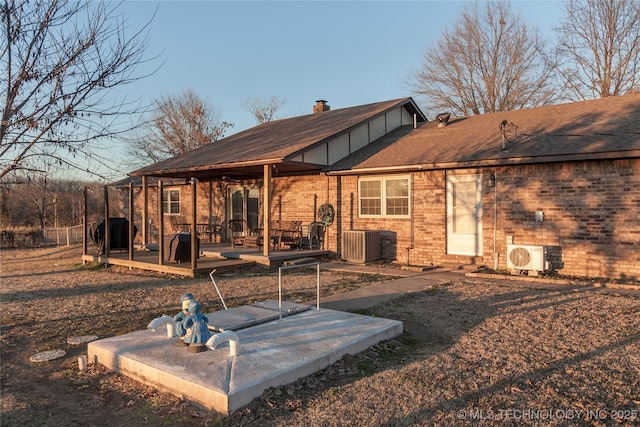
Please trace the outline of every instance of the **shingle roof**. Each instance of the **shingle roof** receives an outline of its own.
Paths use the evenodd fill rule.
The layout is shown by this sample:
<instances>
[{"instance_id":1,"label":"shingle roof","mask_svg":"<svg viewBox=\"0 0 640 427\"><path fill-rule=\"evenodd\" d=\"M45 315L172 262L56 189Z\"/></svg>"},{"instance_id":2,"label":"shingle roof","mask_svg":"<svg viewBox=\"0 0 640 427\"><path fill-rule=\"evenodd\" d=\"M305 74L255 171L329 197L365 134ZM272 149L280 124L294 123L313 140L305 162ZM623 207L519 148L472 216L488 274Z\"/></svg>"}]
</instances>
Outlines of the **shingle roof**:
<instances>
[{"instance_id":1,"label":"shingle roof","mask_svg":"<svg viewBox=\"0 0 640 427\"><path fill-rule=\"evenodd\" d=\"M262 171L261 167L265 164L276 164L281 171L289 167L297 171L310 170L320 170L321 166L316 165L286 164L287 160L294 157L302 151L352 129L366 121L401 105L405 105L417 113L419 122L424 119L411 97L346 108L338 109L265 123L215 142L133 172L129 175L183 176L212 175L217 171L227 173L235 168L238 172L247 171L252 167L254 172Z\"/></svg>"},{"instance_id":2,"label":"shingle roof","mask_svg":"<svg viewBox=\"0 0 640 427\"><path fill-rule=\"evenodd\" d=\"M613 158L640 158L640 94L627 95L573 103L502 112L451 119L446 127L438 128L435 122L428 122L364 159L351 156L341 162L340 166L352 173L362 173L379 169L434 169L491 165ZM517 137L511 137L503 151L500 125L504 120L517 126Z\"/></svg>"}]
</instances>

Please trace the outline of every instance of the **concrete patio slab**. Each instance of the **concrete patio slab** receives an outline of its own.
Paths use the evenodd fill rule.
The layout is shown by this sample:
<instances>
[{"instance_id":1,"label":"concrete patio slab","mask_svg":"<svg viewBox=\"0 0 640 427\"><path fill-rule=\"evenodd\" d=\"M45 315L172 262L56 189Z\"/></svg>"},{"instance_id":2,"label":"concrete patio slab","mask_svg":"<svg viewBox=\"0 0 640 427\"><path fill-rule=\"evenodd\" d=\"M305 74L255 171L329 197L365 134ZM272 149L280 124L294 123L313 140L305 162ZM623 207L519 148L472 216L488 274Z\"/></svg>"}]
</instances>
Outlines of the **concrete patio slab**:
<instances>
[{"instance_id":1,"label":"concrete patio slab","mask_svg":"<svg viewBox=\"0 0 640 427\"><path fill-rule=\"evenodd\" d=\"M356 354L379 342L403 334L402 322L327 309L302 311L297 314L236 331L239 340L237 356L230 356L229 342L223 342L214 350L209 349L201 353L189 353L185 347L176 345L177 337L167 338L166 328L136 331L128 334L94 341L88 344L88 358L90 362L102 364L110 369L218 412L230 413L246 405L268 388L286 384L325 368L347 354ZM264 302L264 306L271 306L273 302Z\"/></svg>"}]
</instances>

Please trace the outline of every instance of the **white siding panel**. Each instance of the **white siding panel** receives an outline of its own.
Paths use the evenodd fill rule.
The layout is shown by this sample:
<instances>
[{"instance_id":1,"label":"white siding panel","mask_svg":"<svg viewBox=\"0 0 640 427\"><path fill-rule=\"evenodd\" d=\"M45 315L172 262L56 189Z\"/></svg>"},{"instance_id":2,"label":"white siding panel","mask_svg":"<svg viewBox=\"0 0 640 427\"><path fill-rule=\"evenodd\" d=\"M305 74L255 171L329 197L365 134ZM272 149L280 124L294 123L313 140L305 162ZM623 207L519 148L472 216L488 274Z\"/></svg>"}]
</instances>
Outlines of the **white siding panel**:
<instances>
[{"instance_id":1,"label":"white siding panel","mask_svg":"<svg viewBox=\"0 0 640 427\"><path fill-rule=\"evenodd\" d=\"M369 138L368 127L365 123L365 125L359 127L355 129L351 132L350 147L351 153L352 153L361 148L365 146L369 143Z\"/></svg>"},{"instance_id":2,"label":"white siding panel","mask_svg":"<svg viewBox=\"0 0 640 427\"><path fill-rule=\"evenodd\" d=\"M385 116L380 116L370 122L370 142L375 140L385 135L386 129Z\"/></svg>"},{"instance_id":3,"label":"white siding panel","mask_svg":"<svg viewBox=\"0 0 640 427\"><path fill-rule=\"evenodd\" d=\"M304 160L306 163L310 163L327 165L327 144L323 144L310 150L304 153Z\"/></svg>"},{"instance_id":4,"label":"white siding panel","mask_svg":"<svg viewBox=\"0 0 640 427\"><path fill-rule=\"evenodd\" d=\"M400 107L390 111L386 115L386 127L388 133L395 129L401 126L402 117L401 117L403 109Z\"/></svg>"},{"instance_id":5,"label":"white siding panel","mask_svg":"<svg viewBox=\"0 0 640 427\"><path fill-rule=\"evenodd\" d=\"M328 142L328 164L332 164L341 159L349 155L349 134L345 134L335 139Z\"/></svg>"},{"instance_id":6,"label":"white siding panel","mask_svg":"<svg viewBox=\"0 0 640 427\"><path fill-rule=\"evenodd\" d=\"M413 116L404 108L402 108L402 124L405 125L409 124L413 124Z\"/></svg>"}]
</instances>

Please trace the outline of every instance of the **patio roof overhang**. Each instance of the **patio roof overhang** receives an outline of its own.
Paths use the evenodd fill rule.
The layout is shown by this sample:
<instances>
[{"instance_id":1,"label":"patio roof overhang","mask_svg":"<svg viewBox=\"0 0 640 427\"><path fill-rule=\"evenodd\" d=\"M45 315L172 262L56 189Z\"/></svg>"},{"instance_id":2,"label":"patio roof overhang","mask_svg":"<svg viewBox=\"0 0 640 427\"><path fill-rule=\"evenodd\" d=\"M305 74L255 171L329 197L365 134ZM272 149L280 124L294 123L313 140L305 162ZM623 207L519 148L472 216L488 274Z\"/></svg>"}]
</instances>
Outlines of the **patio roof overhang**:
<instances>
[{"instance_id":1,"label":"patio roof overhang","mask_svg":"<svg viewBox=\"0 0 640 427\"><path fill-rule=\"evenodd\" d=\"M195 167L184 168L166 169L143 172L138 171L130 174L130 176L151 176L161 178L182 178L186 179L193 178L200 180L231 179L239 180L248 179L260 179L264 177L264 166L271 165L272 169L272 176L300 175L321 172L325 166L306 163L287 161L280 159L266 159L264 160L236 163L222 164L214 164Z\"/></svg>"}]
</instances>

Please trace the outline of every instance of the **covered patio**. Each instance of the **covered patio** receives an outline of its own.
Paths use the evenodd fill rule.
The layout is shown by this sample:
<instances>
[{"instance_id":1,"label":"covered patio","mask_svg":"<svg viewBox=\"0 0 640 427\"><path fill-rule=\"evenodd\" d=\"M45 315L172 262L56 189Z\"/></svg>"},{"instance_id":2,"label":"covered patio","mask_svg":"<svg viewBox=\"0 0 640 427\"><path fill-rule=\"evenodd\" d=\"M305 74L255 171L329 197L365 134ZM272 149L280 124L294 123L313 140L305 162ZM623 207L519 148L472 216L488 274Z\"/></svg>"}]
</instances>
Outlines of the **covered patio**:
<instances>
[{"instance_id":1,"label":"covered patio","mask_svg":"<svg viewBox=\"0 0 640 427\"><path fill-rule=\"evenodd\" d=\"M148 180L151 176L141 175L141 185L136 186L131 178L129 185L121 186L128 194L128 214L126 220L121 217L120 229L128 225L128 230L118 230L125 235L115 240L111 230L113 219L109 205L109 189L105 186L104 195L105 210L102 218L106 228L103 232L101 246L96 250L90 249L88 239L94 230L89 230L86 205L87 196L85 192L85 220L83 262L94 262L193 277L214 270L223 271L251 263L261 264L267 267L276 267L290 260L327 255L331 252L319 244L295 245L287 246L280 234L278 246L271 238L264 241L261 236L273 236L280 231L273 228L281 221L271 221L272 195L271 187L273 164L245 165L239 170L235 167L223 167L218 169L199 171L189 169L181 172L155 171L153 177L156 181L156 203L150 203ZM241 232L246 243L238 243L234 237L231 225L235 220L229 220L222 224L215 224L216 233L199 232L203 225L198 220L198 189L199 179L209 183L218 180L228 180L230 175L235 180L257 180L261 183L262 197L258 223L256 229L249 229L245 225ZM166 221L166 212L163 197L163 180L179 179L191 189L190 212L185 216L186 222L181 225L185 231L176 232ZM188 252L181 262L170 262L168 240L177 235L186 236L187 243L182 245L182 250ZM162 217L153 233L149 228L151 214L154 210L157 219ZM134 194L137 190L142 201L141 213L135 211ZM289 168L280 165L280 170L309 172L309 166ZM191 239L190 230L196 230L197 239ZM139 227L135 226L137 213ZM135 237L139 243L134 245ZM118 242L109 242L111 238Z\"/></svg>"},{"instance_id":2,"label":"covered patio","mask_svg":"<svg viewBox=\"0 0 640 427\"><path fill-rule=\"evenodd\" d=\"M97 256L90 256L85 248L84 257L88 260L129 265L149 255L133 249L133 238L138 230L137 240L141 248L150 251L153 245L157 246L156 268L162 271L189 270L192 275L203 268L201 264L214 259L241 262L249 261L271 266L296 258L341 253L340 237L342 228L353 229L353 221L343 224L342 213L345 207L351 219L359 207L353 193L344 193L341 178L328 174L332 170L345 168L339 161L352 157L366 156L409 132L426 119L410 97L333 110L323 100L317 100L312 114L271 121L134 171L116 185L122 190L128 189L128 202L123 203L123 213L128 210L129 242L128 255L110 254L108 242L104 242L104 251ZM184 264L177 266L165 262L165 238L185 230L194 234L203 233L207 238L185 238L180 246ZM307 227L309 248L304 250L302 238L295 237L296 229L303 236L303 227ZM215 250L207 244L217 242L232 244L231 248ZM105 225L109 223L108 190L105 186ZM134 230L134 219L140 227Z\"/></svg>"}]
</instances>

